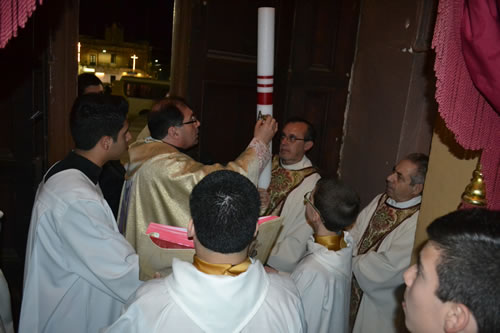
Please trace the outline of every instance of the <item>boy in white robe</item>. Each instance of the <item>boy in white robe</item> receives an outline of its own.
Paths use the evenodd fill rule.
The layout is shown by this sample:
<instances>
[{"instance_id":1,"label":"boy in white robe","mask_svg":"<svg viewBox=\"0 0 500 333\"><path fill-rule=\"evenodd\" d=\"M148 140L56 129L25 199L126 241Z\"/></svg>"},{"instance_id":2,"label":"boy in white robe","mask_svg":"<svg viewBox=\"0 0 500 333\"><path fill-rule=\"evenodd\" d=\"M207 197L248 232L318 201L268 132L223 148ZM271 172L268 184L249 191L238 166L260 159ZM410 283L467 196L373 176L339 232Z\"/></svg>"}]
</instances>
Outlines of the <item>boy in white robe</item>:
<instances>
[{"instance_id":1,"label":"boy in white robe","mask_svg":"<svg viewBox=\"0 0 500 333\"><path fill-rule=\"evenodd\" d=\"M70 127L76 148L48 171L40 185L35 198L27 244L24 278L24 290L19 328L20 333L64 333L71 332L94 333L110 324L119 317L121 306L140 285L138 259L135 251L118 231L114 216L101 191L98 181L102 166L109 160L118 158L127 148L127 143L130 138L126 117L128 109L126 101L121 97L90 94L78 98L73 105L70 117Z\"/></svg>"},{"instance_id":2,"label":"boy in white robe","mask_svg":"<svg viewBox=\"0 0 500 333\"><path fill-rule=\"evenodd\" d=\"M305 332L304 314L301 301L292 279L273 274L268 275L260 262L251 260L248 256L248 248L257 230L260 203L258 191L248 179L236 172L225 170L210 173L195 186L190 197L191 220L188 227L188 235L193 238L196 252L193 264L175 260L172 274L166 278L147 281L127 303L121 317L112 325L105 332L244 332Z\"/></svg>"},{"instance_id":3,"label":"boy in white robe","mask_svg":"<svg viewBox=\"0 0 500 333\"><path fill-rule=\"evenodd\" d=\"M299 291L304 306L308 331L312 333L343 332L348 333L348 326L351 279L351 268L353 241L349 233L343 230L354 222L359 211L360 200L356 193L338 180L322 178L317 183L315 189L304 196L306 208L306 219L315 231L308 242L308 250L291 275Z\"/></svg>"}]
</instances>

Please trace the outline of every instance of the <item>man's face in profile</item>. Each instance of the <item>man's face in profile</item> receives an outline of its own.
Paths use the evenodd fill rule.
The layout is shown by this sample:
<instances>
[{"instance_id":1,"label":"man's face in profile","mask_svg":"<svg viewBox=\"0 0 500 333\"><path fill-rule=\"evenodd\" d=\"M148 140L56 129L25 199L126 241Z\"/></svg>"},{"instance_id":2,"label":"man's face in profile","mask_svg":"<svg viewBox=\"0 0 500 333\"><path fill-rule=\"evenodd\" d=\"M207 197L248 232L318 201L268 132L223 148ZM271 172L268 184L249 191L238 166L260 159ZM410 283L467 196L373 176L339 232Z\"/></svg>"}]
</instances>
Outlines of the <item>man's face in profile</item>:
<instances>
[{"instance_id":1,"label":"man's face in profile","mask_svg":"<svg viewBox=\"0 0 500 333\"><path fill-rule=\"evenodd\" d=\"M409 331L414 333L419 332L423 333L440 332L444 332L444 320L447 308L443 302L437 297L436 292L439 285L439 280L436 269L440 256L439 250L429 241L420 253L418 263L408 268L404 275L404 281L406 285L406 290L404 296L403 308L405 313L405 322Z\"/></svg>"},{"instance_id":2,"label":"man's face in profile","mask_svg":"<svg viewBox=\"0 0 500 333\"><path fill-rule=\"evenodd\" d=\"M116 140L113 140L111 151L113 155L111 159L119 159L120 156L127 150L128 150L128 142L129 142L131 138L131 134L129 132L129 125L127 120L125 120L123 126L119 132Z\"/></svg>"},{"instance_id":3,"label":"man's face in profile","mask_svg":"<svg viewBox=\"0 0 500 333\"><path fill-rule=\"evenodd\" d=\"M397 202L402 202L407 201L415 197L419 194L417 187L419 185L411 185L412 180L411 176L415 174L417 170L417 166L412 162L408 160L402 160L394 167L393 171L386 179L386 192L388 196Z\"/></svg>"},{"instance_id":4,"label":"man's face in profile","mask_svg":"<svg viewBox=\"0 0 500 333\"><path fill-rule=\"evenodd\" d=\"M198 135L200 123L195 116L192 110L188 106L180 105L179 108L183 115L183 125L179 128L179 132L181 136L181 141L179 144L180 148L188 149L194 146L198 143Z\"/></svg>"}]
</instances>

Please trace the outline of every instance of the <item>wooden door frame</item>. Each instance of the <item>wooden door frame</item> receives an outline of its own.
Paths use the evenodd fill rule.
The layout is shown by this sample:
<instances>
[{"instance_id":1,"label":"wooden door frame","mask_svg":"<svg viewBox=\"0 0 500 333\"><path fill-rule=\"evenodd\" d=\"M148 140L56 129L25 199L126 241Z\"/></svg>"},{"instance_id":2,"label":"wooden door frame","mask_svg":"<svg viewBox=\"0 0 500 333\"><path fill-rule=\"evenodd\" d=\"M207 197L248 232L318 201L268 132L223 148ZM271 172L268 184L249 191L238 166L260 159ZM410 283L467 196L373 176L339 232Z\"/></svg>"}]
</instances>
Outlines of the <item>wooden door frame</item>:
<instances>
[{"instance_id":1,"label":"wooden door frame","mask_svg":"<svg viewBox=\"0 0 500 333\"><path fill-rule=\"evenodd\" d=\"M65 157L68 152L72 149L73 143L69 127L69 117L71 108L74 101L77 96L77 78L78 74L77 51L77 46L79 38L79 0L58 1L65 7L60 17L60 21L56 28L50 32L49 49L49 64L48 123L47 137L48 151L48 166Z\"/></svg>"}]
</instances>

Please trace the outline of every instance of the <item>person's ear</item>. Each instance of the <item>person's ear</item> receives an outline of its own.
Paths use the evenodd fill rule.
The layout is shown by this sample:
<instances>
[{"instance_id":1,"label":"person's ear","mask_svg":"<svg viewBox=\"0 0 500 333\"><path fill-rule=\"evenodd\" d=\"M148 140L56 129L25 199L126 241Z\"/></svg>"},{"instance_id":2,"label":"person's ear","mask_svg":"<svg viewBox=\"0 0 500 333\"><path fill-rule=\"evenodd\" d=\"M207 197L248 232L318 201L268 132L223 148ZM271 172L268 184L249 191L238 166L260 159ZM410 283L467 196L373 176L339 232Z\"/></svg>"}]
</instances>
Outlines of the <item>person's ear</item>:
<instances>
[{"instance_id":1,"label":"person's ear","mask_svg":"<svg viewBox=\"0 0 500 333\"><path fill-rule=\"evenodd\" d=\"M193 223L193 219L190 219L190 220L188 224L187 231L188 238L194 238L195 232L194 224Z\"/></svg>"},{"instance_id":2,"label":"person's ear","mask_svg":"<svg viewBox=\"0 0 500 333\"><path fill-rule=\"evenodd\" d=\"M464 330L468 325L471 319L472 314L468 308L464 304L451 302L449 305L449 308L446 314L444 326L445 333L451 333L460 332Z\"/></svg>"},{"instance_id":3,"label":"person's ear","mask_svg":"<svg viewBox=\"0 0 500 333\"><path fill-rule=\"evenodd\" d=\"M177 136L178 134L177 127L173 126L172 126L168 128L167 135L168 137L173 138Z\"/></svg>"},{"instance_id":4,"label":"person's ear","mask_svg":"<svg viewBox=\"0 0 500 333\"><path fill-rule=\"evenodd\" d=\"M310 218L312 219L309 222L312 227L313 225L313 229L316 231L319 226L319 225L323 223L319 214L315 209L312 209Z\"/></svg>"},{"instance_id":5,"label":"person's ear","mask_svg":"<svg viewBox=\"0 0 500 333\"><path fill-rule=\"evenodd\" d=\"M313 146L314 145L313 141L305 141L304 148L304 149L306 152L310 150Z\"/></svg>"},{"instance_id":6,"label":"person's ear","mask_svg":"<svg viewBox=\"0 0 500 333\"><path fill-rule=\"evenodd\" d=\"M423 186L425 185L421 184L416 184L414 185L413 186L413 194L416 196L421 194L423 190Z\"/></svg>"},{"instance_id":7,"label":"person's ear","mask_svg":"<svg viewBox=\"0 0 500 333\"><path fill-rule=\"evenodd\" d=\"M113 142L113 138L109 136L103 136L98 142L99 145L106 151L108 151L110 148Z\"/></svg>"}]
</instances>

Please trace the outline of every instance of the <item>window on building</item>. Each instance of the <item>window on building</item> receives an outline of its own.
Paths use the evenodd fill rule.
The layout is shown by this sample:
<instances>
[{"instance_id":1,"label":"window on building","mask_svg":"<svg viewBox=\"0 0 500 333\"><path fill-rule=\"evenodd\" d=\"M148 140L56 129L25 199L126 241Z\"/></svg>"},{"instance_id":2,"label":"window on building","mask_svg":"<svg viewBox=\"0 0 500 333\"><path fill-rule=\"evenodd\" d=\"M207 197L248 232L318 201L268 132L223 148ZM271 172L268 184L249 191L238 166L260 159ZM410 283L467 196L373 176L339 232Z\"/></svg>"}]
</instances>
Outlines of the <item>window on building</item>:
<instances>
[{"instance_id":1,"label":"window on building","mask_svg":"<svg viewBox=\"0 0 500 333\"><path fill-rule=\"evenodd\" d=\"M111 54L111 64L116 64L116 54Z\"/></svg>"},{"instance_id":2,"label":"window on building","mask_svg":"<svg viewBox=\"0 0 500 333\"><path fill-rule=\"evenodd\" d=\"M95 54L91 54L90 57L90 65L96 65L96 63L97 55Z\"/></svg>"}]
</instances>

